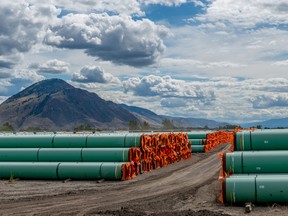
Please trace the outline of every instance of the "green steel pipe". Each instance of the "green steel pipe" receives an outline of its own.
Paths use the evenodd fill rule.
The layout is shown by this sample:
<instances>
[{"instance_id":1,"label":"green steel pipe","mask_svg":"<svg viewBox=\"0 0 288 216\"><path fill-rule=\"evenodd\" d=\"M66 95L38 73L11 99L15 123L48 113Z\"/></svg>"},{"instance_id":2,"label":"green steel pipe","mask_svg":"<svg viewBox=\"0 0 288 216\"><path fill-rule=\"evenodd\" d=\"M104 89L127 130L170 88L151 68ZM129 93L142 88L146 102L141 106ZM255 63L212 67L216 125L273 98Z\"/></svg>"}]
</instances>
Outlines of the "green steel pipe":
<instances>
[{"instance_id":1,"label":"green steel pipe","mask_svg":"<svg viewBox=\"0 0 288 216\"><path fill-rule=\"evenodd\" d=\"M0 150L0 161L7 162L40 162L129 162L129 154L130 148L4 148Z\"/></svg>"},{"instance_id":2,"label":"green steel pipe","mask_svg":"<svg viewBox=\"0 0 288 216\"><path fill-rule=\"evenodd\" d=\"M61 163L59 166L58 171L58 175L59 179L67 179L86 180L90 180L101 179L101 167L102 163L76 163L70 162L72 163Z\"/></svg>"},{"instance_id":3,"label":"green steel pipe","mask_svg":"<svg viewBox=\"0 0 288 216\"><path fill-rule=\"evenodd\" d=\"M237 132L235 135L235 150L237 151L262 150L288 150L288 130L280 129L278 130L274 129L276 130L263 130L247 131Z\"/></svg>"},{"instance_id":4,"label":"green steel pipe","mask_svg":"<svg viewBox=\"0 0 288 216\"><path fill-rule=\"evenodd\" d=\"M38 161L41 162L82 162L82 156L81 154L82 148L41 148L43 149L39 149L38 156Z\"/></svg>"},{"instance_id":5,"label":"green steel pipe","mask_svg":"<svg viewBox=\"0 0 288 216\"><path fill-rule=\"evenodd\" d=\"M82 161L85 162L129 162L129 152L130 148L83 148L82 151Z\"/></svg>"},{"instance_id":6,"label":"green steel pipe","mask_svg":"<svg viewBox=\"0 0 288 216\"><path fill-rule=\"evenodd\" d=\"M191 139L187 140L189 141L191 145L205 145L206 143L206 139Z\"/></svg>"},{"instance_id":7,"label":"green steel pipe","mask_svg":"<svg viewBox=\"0 0 288 216\"><path fill-rule=\"evenodd\" d=\"M101 173L101 178L111 180L121 180L122 176L121 167L126 163L102 163L101 170L100 175Z\"/></svg>"},{"instance_id":8,"label":"green steel pipe","mask_svg":"<svg viewBox=\"0 0 288 216\"><path fill-rule=\"evenodd\" d=\"M140 141L141 135L137 134L97 134L93 135L89 135L87 138L87 147L90 148L122 148L126 147L127 148L135 146L136 147L140 147Z\"/></svg>"},{"instance_id":9,"label":"green steel pipe","mask_svg":"<svg viewBox=\"0 0 288 216\"><path fill-rule=\"evenodd\" d=\"M224 202L233 204L240 203L248 202L265 203L273 203L288 202L288 175L265 175L249 176L233 177L234 176L228 177L222 182L222 195L224 199Z\"/></svg>"},{"instance_id":10,"label":"green steel pipe","mask_svg":"<svg viewBox=\"0 0 288 216\"><path fill-rule=\"evenodd\" d=\"M244 173L288 173L288 151L246 151L242 152L223 153L223 170L226 172L239 174Z\"/></svg>"},{"instance_id":11,"label":"green steel pipe","mask_svg":"<svg viewBox=\"0 0 288 216\"><path fill-rule=\"evenodd\" d=\"M56 148L83 148L87 146L87 136L89 135L85 135L79 134L81 135L75 134L60 134L56 134L53 140L53 147Z\"/></svg>"},{"instance_id":12,"label":"green steel pipe","mask_svg":"<svg viewBox=\"0 0 288 216\"><path fill-rule=\"evenodd\" d=\"M23 162L0 162L0 179L18 178L23 179L58 179L57 172L57 168L60 163L53 163Z\"/></svg>"},{"instance_id":13,"label":"green steel pipe","mask_svg":"<svg viewBox=\"0 0 288 216\"><path fill-rule=\"evenodd\" d=\"M201 153L205 152L205 146L203 145L191 145L192 153Z\"/></svg>"},{"instance_id":14,"label":"green steel pipe","mask_svg":"<svg viewBox=\"0 0 288 216\"><path fill-rule=\"evenodd\" d=\"M37 162L38 160L38 156L37 158L39 148L31 148L33 149L27 148L0 148L0 161L3 162L10 162L14 161L15 162L19 161L24 162Z\"/></svg>"},{"instance_id":15,"label":"green steel pipe","mask_svg":"<svg viewBox=\"0 0 288 216\"><path fill-rule=\"evenodd\" d=\"M206 139L206 136L208 132L189 132L188 135L188 139Z\"/></svg>"},{"instance_id":16,"label":"green steel pipe","mask_svg":"<svg viewBox=\"0 0 288 216\"><path fill-rule=\"evenodd\" d=\"M229 203L231 204L249 202L255 202L256 198L255 188L256 180L255 182L256 177L250 176L249 177L231 178L225 178L222 182L222 194L224 203Z\"/></svg>"},{"instance_id":17,"label":"green steel pipe","mask_svg":"<svg viewBox=\"0 0 288 216\"><path fill-rule=\"evenodd\" d=\"M52 142L54 135L16 135L12 134L14 135L8 135L0 136L0 148L52 148Z\"/></svg>"},{"instance_id":18,"label":"green steel pipe","mask_svg":"<svg viewBox=\"0 0 288 216\"><path fill-rule=\"evenodd\" d=\"M59 166L58 171L58 175L59 179L67 179L90 180L102 179L115 180L121 180L122 175L121 170L122 165L126 163L94 163L84 162L82 163L61 163Z\"/></svg>"},{"instance_id":19,"label":"green steel pipe","mask_svg":"<svg viewBox=\"0 0 288 216\"><path fill-rule=\"evenodd\" d=\"M18 178L23 179L55 179L53 180L62 179L60 180L66 179L89 180L103 179L114 180L121 180L122 177L121 168L125 163L89 163L66 162L60 163L52 162L48 163L44 162L0 162L0 179Z\"/></svg>"}]
</instances>

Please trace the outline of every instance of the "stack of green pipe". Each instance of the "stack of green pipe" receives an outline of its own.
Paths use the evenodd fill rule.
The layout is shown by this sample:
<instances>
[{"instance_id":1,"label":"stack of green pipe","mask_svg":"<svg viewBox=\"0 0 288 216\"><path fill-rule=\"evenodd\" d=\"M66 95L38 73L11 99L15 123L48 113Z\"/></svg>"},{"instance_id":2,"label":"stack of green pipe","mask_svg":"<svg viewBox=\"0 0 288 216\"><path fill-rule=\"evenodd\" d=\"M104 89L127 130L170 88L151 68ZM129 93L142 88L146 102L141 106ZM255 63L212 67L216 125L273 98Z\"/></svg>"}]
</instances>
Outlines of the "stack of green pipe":
<instances>
[{"instance_id":1,"label":"stack of green pipe","mask_svg":"<svg viewBox=\"0 0 288 216\"><path fill-rule=\"evenodd\" d=\"M233 175L229 177L225 178L225 179L222 183L222 194L224 203L229 203L233 204L236 203L255 202L259 203L278 202L288 202L288 175L282 174L284 175L274 174L275 175L269 174L259 174L255 175Z\"/></svg>"},{"instance_id":2,"label":"stack of green pipe","mask_svg":"<svg viewBox=\"0 0 288 216\"><path fill-rule=\"evenodd\" d=\"M188 139L189 143L190 141L192 153L201 153L205 152L205 149L206 139Z\"/></svg>"},{"instance_id":3,"label":"stack of green pipe","mask_svg":"<svg viewBox=\"0 0 288 216\"><path fill-rule=\"evenodd\" d=\"M141 134L61 134L29 135L17 134L15 135L0 135L0 178L9 178L12 176L25 179L63 179L67 178L76 179L97 179L101 178L110 179L121 179L121 167L125 162L129 162L129 151L132 146L139 147L141 139Z\"/></svg>"},{"instance_id":4,"label":"stack of green pipe","mask_svg":"<svg viewBox=\"0 0 288 216\"><path fill-rule=\"evenodd\" d=\"M272 130L262 130L237 132L235 135L235 152L223 154L223 171L232 175L225 178L222 184L222 194L224 201L230 203L253 202L288 202L288 130L278 129Z\"/></svg>"}]
</instances>

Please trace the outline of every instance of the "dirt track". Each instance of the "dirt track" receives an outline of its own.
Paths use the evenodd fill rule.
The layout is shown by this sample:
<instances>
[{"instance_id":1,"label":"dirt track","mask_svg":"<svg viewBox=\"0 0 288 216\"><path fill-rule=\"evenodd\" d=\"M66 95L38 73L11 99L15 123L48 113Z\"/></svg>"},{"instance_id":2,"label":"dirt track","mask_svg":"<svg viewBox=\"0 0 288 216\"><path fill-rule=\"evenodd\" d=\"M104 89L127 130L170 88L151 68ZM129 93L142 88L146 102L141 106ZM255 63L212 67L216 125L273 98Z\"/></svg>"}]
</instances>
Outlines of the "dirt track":
<instances>
[{"instance_id":1,"label":"dirt track","mask_svg":"<svg viewBox=\"0 0 288 216\"><path fill-rule=\"evenodd\" d=\"M226 207L217 201L217 197L220 191L218 176L220 165L220 161L216 153L219 151L225 151L229 146L223 146L207 154L196 154L190 159L176 163L160 169L138 176L133 180L121 182L111 182L106 181L98 183L94 181L70 181L66 182L54 181L15 181L11 183L4 181L0 181L0 215L91 215L154 215L172 216L177 215L240 215L244 214L244 210L243 206L235 207ZM286 206L262 206L257 208L249 215L288 215L288 211Z\"/></svg>"}]
</instances>

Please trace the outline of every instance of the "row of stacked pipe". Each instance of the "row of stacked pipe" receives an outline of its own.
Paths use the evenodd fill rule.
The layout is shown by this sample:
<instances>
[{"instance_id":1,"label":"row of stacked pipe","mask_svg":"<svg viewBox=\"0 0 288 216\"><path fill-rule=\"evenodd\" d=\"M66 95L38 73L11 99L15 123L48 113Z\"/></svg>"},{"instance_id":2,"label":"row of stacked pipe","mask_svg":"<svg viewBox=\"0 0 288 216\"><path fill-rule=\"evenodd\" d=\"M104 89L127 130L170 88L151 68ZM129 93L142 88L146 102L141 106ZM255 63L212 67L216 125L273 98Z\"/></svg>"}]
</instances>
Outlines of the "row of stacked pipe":
<instances>
[{"instance_id":1,"label":"row of stacked pipe","mask_svg":"<svg viewBox=\"0 0 288 216\"><path fill-rule=\"evenodd\" d=\"M187 134L179 133L142 134L132 133L126 134L44 134L40 135L8 134L4 134L0 135L0 179L18 178L23 179L59 179L63 180L67 179L92 180L98 179L119 180L125 180L130 179L143 172L162 167L171 163L191 157L191 148L189 144Z\"/></svg>"},{"instance_id":2,"label":"row of stacked pipe","mask_svg":"<svg viewBox=\"0 0 288 216\"><path fill-rule=\"evenodd\" d=\"M192 153L201 153L208 152L214 149L220 145L220 144L233 143L234 141L234 134L233 132L221 131L214 131L216 132L210 131L204 131L202 132L194 132L188 133L188 139L191 146Z\"/></svg>"},{"instance_id":3,"label":"row of stacked pipe","mask_svg":"<svg viewBox=\"0 0 288 216\"><path fill-rule=\"evenodd\" d=\"M235 133L235 141L233 147L234 152L225 153L221 155L222 161L222 167L220 173L220 177L222 185L222 192L219 198L223 203L228 203L232 204L250 202L255 203L288 202L288 129L272 129L270 130L240 131Z\"/></svg>"}]
</instances>

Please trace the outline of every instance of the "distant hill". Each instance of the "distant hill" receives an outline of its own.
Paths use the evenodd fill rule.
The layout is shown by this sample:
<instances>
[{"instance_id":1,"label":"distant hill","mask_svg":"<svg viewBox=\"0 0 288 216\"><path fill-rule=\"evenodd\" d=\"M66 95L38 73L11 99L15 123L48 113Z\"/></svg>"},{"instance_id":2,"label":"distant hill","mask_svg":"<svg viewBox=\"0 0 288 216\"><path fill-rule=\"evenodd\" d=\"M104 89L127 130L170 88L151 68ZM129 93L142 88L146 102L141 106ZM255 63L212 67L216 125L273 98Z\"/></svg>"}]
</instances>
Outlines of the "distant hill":
<instances>
[{"instance_id":1,"label":"distant hill","mask_svg":"<svg viewBox=\"0 0 288 216\"><path fill-rule=\"evenodd\" d=\"M160 127L162 126L162 122L163 118L155 113L147 109L142 108L134 106L130 106L123 104L121 104L122 108L123 108L134 114L140 121L141 122L145 121L149 123L152 126L156 127Z\"/></svg>"},{"instance_id":2,"label":"distant hill","mask_svg":"<svg viewBox=\"0 0 288 216\"><path fill-rule=\"evenodd\" d=\"M186 127L207 127L212 128L227 125L227 123L220 123L212 120L193 118L182 118L166 116L161 116L147 109L133 106L128 106L124 104L117 104L110 101L105 101L96 94L82 89L76 88L60 79L49 79L38 82L32 85L15 95L9 98L0 105L0 125L8 123L18 130L25 130L31 128L38 128L50 130L70 130L81 125L88 125L94 128L108 128L112 129L123 128L128 128L129 122L133 121L143 123L144 121L148 122L150 126L157 128L161 128L163 119L170 119L175 126Z\"/></svg>"},{"instance_id":3,"label":"distant hill","mask_svg":"<svg viewBox=\"0 0 288 216\"><path fill-rule=\"evenodd\" d=\"M122 107L130 111L131 112L140 119L148 122L152 125L158 126L162 126L162 122L164 119L168 119L172 121L175 126L180 127L185 127L202 128L207 127L212 128L216 128L220 126L225 126L230 124L228 123L223 123L212 120L205 119L201 118L192 118L174 117L161 115L157 115L157 114L147 109L142 108L133 106L128 106L124 104L121 104Z\"/></svg>"},{"instance_id":4,"label":"distant hill","mask_svg":"<svg viewBox=\"0 0 288 216\"><path fill-rule=\"evenodd\" d=\"M34 84L8 99L0 105L0 124L7 122L17 129L26 129L30 127L36 127L48 129L70 129L78 126L82 124L88 124L95 127L108 127L112 128L123 127L127 128L129 120L137 120L137 118L131 113L119 105L112 102L103 100L96 94L81 89L75 88L64 81L59 79L49 79Z\"/></svg>"},{"instance_id":5,"label":"distant hill","mask_svg":"<svg viewBox=\"0 0 288 216\"><path fill-rule=\"evenodd\" d=\"M201 118L190 118L176 117L162 116L162 118L166 118L172 120L175 126L186 127L191 127L196 128L200 127L216 128L220 126L222 127L228 125L229 125L229 123L219 122L212 120L205 119Z\"/></svg>"},{"instance_id":6,"label":"distant hill","mask_svg":"<svg viewBox=\"0 0 288 216\"><path fill-rule=\"evenodd\" d=\"M260 122L248 123L241 124L241 126L247 128L247 127L251 127L259 125L263 126L261 127L263 128L267 127L268 128L287 127L288 129L288 118L282 118L278 119L272 119Z\"/></svg>"}]
</instances>

